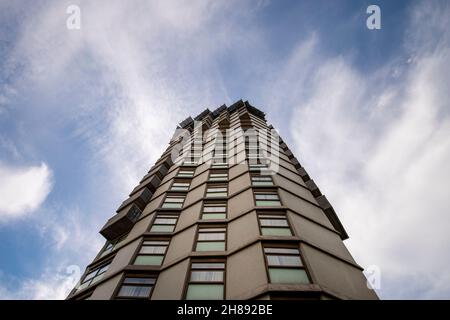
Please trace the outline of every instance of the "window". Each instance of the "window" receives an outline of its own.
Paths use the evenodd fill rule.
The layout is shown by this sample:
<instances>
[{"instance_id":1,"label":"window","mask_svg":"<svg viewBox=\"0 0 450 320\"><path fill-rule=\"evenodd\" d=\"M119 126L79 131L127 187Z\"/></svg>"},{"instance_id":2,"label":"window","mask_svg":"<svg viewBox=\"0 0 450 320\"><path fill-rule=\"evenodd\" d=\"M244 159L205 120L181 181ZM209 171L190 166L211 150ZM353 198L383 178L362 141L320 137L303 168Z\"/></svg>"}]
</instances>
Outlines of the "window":
<instances>
[{"instance_id":1,"label":"window","mask_svg":"<svg viewBox=\"0 0 450 320\"><path fill-rule=\"evenodd\" d=\"M185 168L180 168L177 175L179 177L193 177L194 175L194 171L193 169Z\"/></svg>"},{"instance_id":2,"label":"window","mask_svg":"<svg viewBox=\"0 0 450 320\"><path fill-rule=\"evenodd\" d=\"M190 183L186 181L181 181L175 180L171 187L170 191L188 191L189 189Z\"/></svg>"},{"instance_id":3,"label":"window","mask_svg":"<svg viewBox=\"0 0 450 320\"><path fill-rule=\"evenodd\" d=\"M193 262L191 265L191 269L186 296L186 300L220 300L224 298L224 282L225 262Z\"/></svg>"},{"instance_id":4,"label":"window","mask_svg":"<svg viewBox=\"0 0 450 320\"><path fill-rule=\"evenodd\" d=\"M197 166L197 161L194 160L196 159L190 158L186 159L183 162L183 166L188 166L190 167Z\"/></svg>"},{"instance_id":5,"label":"window","mask_svg":"<svg viewBox=\"0 0 450 320\"><path fill-rule=\"evenodd\" d=\"M255 198L256 206L281 206L281 203L279 199L278 195L276 191L255 191Z\"/></svg>"},{"instance_id":6,"label":"window","mask_svg":"<svg viewBox=\"0 0 450 320\"><path fill-rule=\"evenodd\" d=\"M255 159L259 158L259 145L257 142L249 143L246 142L246 146L245 148L246 154L248 158Z\"/></svg>"},{"instance_id":7,"label":"window","mask_svg":"<svg viewBox=\"0 0 450 320\"><path fill-rule=\"evenodd\" d=\"M289 226L287 218L285 214L258 214L259 222L262 235L277 236L291 236L292 234L291 230Z\"/></svg>"},{"instance_id":8,"label":"window","mask_svg":"<svg viewBox=\"0 0 450 320\"><path fill-rule=\"evenodd\" d=\"M199 227L198 234L196 246L196 251L225 251L226 231L226 227Z\"/></svg>"},{"instance_id":9,"label":"window","mask_svg":"<svg viewBox=\"0 0 450 320\"><path fill-rule=\"evenodd\" d=\"M177 195L171 196L173 195L167 195L162 205L162 208L181 209L183 205L185 197L185 195Z\"/></svg>"},{"instance_id":10,"label":"window","mask_svg":"<svg viewBox=\"0 0 450 320\"><path fill-rule=\"evenodd\" d=\"M178 215L157 214L156 218L153 222L150 232L173 232L174 229L176 225L178 217Z\"/></svg>"},{"instance_id":11,"label":"window","mask_svg":"<svg viewBox=\"0 0 450 320\"><path fill-rule=\"evenodd\" d=\"M212 219L226 219L226 215L227 207L226 202L205 202L203 206L202 214L201 219L205 220Z\"/></svg>"},{"instance_id":12,"label":"window","mask_svg":"<svg viewBox=\"0 0 450 320\"><path fill-rule=\"evenodd\" d=\"M250 163L249 166L249 170L252 171L258 171L267 170L267 166L266 164L258 163Z\"/></svg>"},{"instance_id":13,"label":"window","mask_svg":"<svg viewBox=\"0 0 450 320\"><path fill-rule=\"evenodd\" d=\"M78 286L77 290L81 290L88 287L102 279L104 275L108 269L111 263L111 261L102 264L89 270L89 271L84 277L82 281L80 281L80 285Z\"/></svg>"},{"instance_id":14,"label":"window","mask_svg":"<svg viewBox=\"0 0 450 320\"><path fill-rule=\"evenodd\" d=\"M216 161L212 163L211 168L218 169L224 169L228 168L228 164L220 159L218 159L216 163Z\"/></svg>"},{"instance_id":15,"label":"window","mask_svg":"<svg viewBox=\"0 0 450 320\"><path fill-rule=\"evenodd\" d=\"M101 257L102 257L108 254L114 250L115 249L121 246L123 241L125 240L128 234L125 234L113 240L109 241L107 241L105 246L100 256Z\"/></svg>"},{"instance_id":16,"label":"window","mask_svg":"<svg viewBox=\"0 0 450 320\"><path fill-rule=\"evenodd\" d=\"M227 197L227 185L210 185L207 187L206 196L207 197Z\"/></svg>"},{"instance_id":17,"label":"window","mask_svg":"<svg viewBox=\"0 0 450 320\"><path fill-rule=\"evenodd\" d=\"M161 265L168 245L170 241L161 241L145 240L142 245L138 254L135 259L134 264L137 265L152 265L157 266Z\"/></svg>"},{"instance_id":18,"label":"window","mask_svg":"<svg viewBox=\"0 0 450 320\"><path fill-rule=\"evenodd\" d=\"M211 172L209 177L209 181L227 181L228 179L228 173L226 172Z\"/></svg>"},{"instance_id":19,"label":"window","mask_svg":"<svg viewBox=\"0 0 450 320\"><path fill-rule=\"evenodd\" d=\"M148 299L150 297L151 293L156 281L156 277L125 277L123 281L119 291L117 295L117 299L118 298Z\"/></svg>"},{"instance_id":20,"label":"window","mask_svg":"<svg viewBox=\"0 0 450 320\"><path fill-rule=\"evenodd\" d=\"M252 185L255 186L271 186L275 185L273 183L272 177L268 175L252 175L251 177Z\"/></svg>"},{"instance_id":21,"label":"window","mask_svg":"<svg viewBox=\"0 0 450 320\"><path fill-rule=\"evenodd\" d=\"M304 268L300 256L299 248L277 247L264 247L269 276L271 283L310 283L308 276Z\"/></svg>"},{"instance_id":22,"label":"window","mask_svg":"<svg viewBox=\"0 0 450 320\"><path fill-rule=\"evenodd\" d=\"M215 145L215 147L213 151L213 158L216 159L225 159L228 157L227 152L228 154L226 142L218 141L217 141Z\"/></svg>"}]
</instances>

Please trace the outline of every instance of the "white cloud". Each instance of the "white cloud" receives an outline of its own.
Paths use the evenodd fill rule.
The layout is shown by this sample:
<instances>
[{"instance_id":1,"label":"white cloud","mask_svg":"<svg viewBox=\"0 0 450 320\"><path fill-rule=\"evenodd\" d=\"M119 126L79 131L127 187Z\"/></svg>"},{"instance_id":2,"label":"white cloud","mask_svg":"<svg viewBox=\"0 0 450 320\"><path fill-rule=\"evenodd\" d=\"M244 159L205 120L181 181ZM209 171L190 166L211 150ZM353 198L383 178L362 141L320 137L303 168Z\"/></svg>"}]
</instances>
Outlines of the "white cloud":
<instances>
[{"instance_id":1,"label":"white cloud","mask_svg":"<svg viewBox=\"0 0 450 320\"><path fill-rule=\"evenodd\" d=\"M0 221L20 217L37 209L45 200L52 188L52 175L51 170L43 162L40 166L18 167L11 167L0 163Z\"/></svg>"},{"instance_id":2,"label":"white cloud","mask_svg":"<svg viewBox=\"0 0 450 320\"><path fill-rule=\"evenodd\" d=\"M178 1L164 2L137 1L130 5L122 1L79 1L82 18L81 31L68 31L65 27L65 3L50 0L46 5L38 8L24 20L12 56L7 62L9 69L15 70L14 65L19 64L22 72L15 74L13 86L18 93L38 92L37 101L61 101L61 104L38 103L28 113L57 115L58 125L68 123L73 132L71 137L86 144L91 153L86 155L87 170L92 178L83 192L91 192L96 203L79 208L73 205L48 204L36 221L36 226L47 241L49 250L45 263L49 270L42 277L24 279L10 295L32 298L52 297L51 287L55 285L55 295L61 297L66 287L64 278L51 276L59 271L54 266L66 261L85 266L93 257L93 252L100 248L101 240L98 231L102 224L114 214L114 210L161 154L178 122L190 114L198 113L207 107L213 108L230 101L218 69L217 59L225 52L237 48L250 53L254 43L253 34L240 17L245 14L245 10L237 10L232 1L222 2L191 1L187 3ZM50 132L55 123L48 121L46 129ZM64 96L65 88L70 88L69 96Z\"/></svg>"},{"instance_id":3,"label":"white cloud","mask_svg":"<svg viewBox=\"0 0 450 320\"><path fill-rule=\"evenodd\" d=\"M122 197L128 192L162 152L177 123L192 113L198 113L205 107L215 108L226 102L231 102L217 70L217 60L223 52L239 46L242 51L254 44L251 30L247 30L242 23L236 23L246 10L237 10L233 1L219 2L192 1L188 3L176 1L159 2L137 1L132 5L121 1L80 2L82 22L81 30L71 31L65 29L65 4L55 0L27 20L13 54L26 66L26 72L18 80L17 87L29 86L43 89L39 92L50 92L62 82L80 92L85 100L73 106L65 105L63 110L51 110L61 114L66 121L77 119L75 131L78 135L87 139L96 157L92 160L107 166L111 174L109 180L116 180L117 194ZM251 5L238 5L250 9Z\"/></svg>"},{"instance_id":4,"label":"white cloud","mask_svg":"<svg viewBox=\"0 0 450 320\"><path fill-rule=\"evenodd\" d=\"M288 63L290 71L279 76L286 83L295 83L296 87L288 97L270 96L272 103L287 100L295 109L291 122L291 129L295 150L304 165L334 206L350 236L347 242L351 252L363 266L379 265L382 273L381 296L385 298L442 298L450 296L448 276L442 267L449 263L450 237L448 231L450 227L448 185L450 178L450 65L450 34L445 26L450 22L449 10L443 11L430 4L422 4L413 10L410 29L418 32L405 39L407 52L414 56L407 66L391 62L374 74L363 74L353 67L351 60L345 57L322 59L318 43L306 51L301 47ZM432 29L442 35L437 42L431 44L425 35L431 31L422 23L425 15L433 24ZM295 72L313 66L315 72L307 79L298 77ZM392 77L391 70L395 68L403 71Z\"/></svg>"},{"instance_id":5,"label":"white cloud","mask_svg":"<svg viewBox=\"0 0 450 320\"><path fill-rule=\"evenodd\" d=\"M21 281L16 280L14 285L10 286L15 288L11 289L5 286L5 276L1 274L3 282L0 286L0 299L3 300L9 299L22 300L32 299L39 300L61 300L66 298L78 281L82 271L78 266L72 265L57 267L53 266L51 270L46 270L38 277L34 279L28 279Z\"/></svg>"}]
</instances>

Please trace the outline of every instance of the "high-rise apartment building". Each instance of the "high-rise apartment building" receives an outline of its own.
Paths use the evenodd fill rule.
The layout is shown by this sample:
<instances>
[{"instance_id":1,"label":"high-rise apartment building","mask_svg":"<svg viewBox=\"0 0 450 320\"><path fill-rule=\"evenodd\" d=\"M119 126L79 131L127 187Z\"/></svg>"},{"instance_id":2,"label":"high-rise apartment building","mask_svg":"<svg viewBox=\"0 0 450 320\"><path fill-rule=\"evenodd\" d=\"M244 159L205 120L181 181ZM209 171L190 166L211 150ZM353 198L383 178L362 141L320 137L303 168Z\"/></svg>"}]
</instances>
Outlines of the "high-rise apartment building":
<instances>
[{"instance_id":1,"label":"high-rise apartment building","mask_svg":"<svg viewBox=\"0 0 450 320\"><path fill-rule=\"evenodd\" d=\"M357 264L343 243L348 237L333 208L285 143L266 122L264 113L246 102L239 101L229 107L223 106L212 112L207 109L193 119L189 118L180 123L165 152L119 207L116 214L104 226L100 232L107 240L104 246L86 270L79 283L69 295L69 299L324 299L377 299L375 292L367 287L362 267Z\"/></svg>"}]
</instances>

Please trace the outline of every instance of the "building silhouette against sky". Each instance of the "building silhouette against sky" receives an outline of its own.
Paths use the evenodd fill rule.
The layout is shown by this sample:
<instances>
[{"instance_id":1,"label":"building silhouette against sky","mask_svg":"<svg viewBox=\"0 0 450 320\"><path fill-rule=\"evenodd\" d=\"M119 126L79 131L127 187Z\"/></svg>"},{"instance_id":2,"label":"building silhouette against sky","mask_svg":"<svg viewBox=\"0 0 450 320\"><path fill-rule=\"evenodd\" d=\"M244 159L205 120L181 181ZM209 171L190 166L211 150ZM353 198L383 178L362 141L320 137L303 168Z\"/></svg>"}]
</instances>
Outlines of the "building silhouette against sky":
<instances>
[{"instance_id":1,"label":"building silhouette against sky","mask_svg":"<svg viewBox=\"0 0 450 320\"><path fill-rule=\"evenodd\" d=\"M265 114L247 102L239 101L229 107L223 106L212 112L207 109L192 120L191 116L180 123L165 152L134 189L100 231L107 242L86 270L78 284L69 295L69 299L341 299L377 299L375 292L367 287L362 267L357 264L343 243L348 236L331 205L274 129L266 123Z\"/></svg>"}]
</instances>

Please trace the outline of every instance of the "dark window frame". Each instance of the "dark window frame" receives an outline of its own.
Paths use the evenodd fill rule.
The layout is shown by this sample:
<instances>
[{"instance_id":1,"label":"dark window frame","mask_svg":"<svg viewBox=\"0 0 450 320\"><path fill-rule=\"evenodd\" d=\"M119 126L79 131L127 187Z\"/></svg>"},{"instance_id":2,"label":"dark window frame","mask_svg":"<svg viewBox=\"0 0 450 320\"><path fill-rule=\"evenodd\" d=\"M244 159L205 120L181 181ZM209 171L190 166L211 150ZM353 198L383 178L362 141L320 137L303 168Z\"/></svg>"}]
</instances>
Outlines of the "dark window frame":
<instances>
[{"instance_id":1,"label":"dark window frame","mask_svg":"<svg viewBox=\"0 0 450 320\"><path fill-rule=\"evenodd\" d=\"M131 265L142 266L161 267L164 263L166 257L167 251L169 247L171 238L165 237L146 237L144 238L143 238L136 250L131 260ZM140 256L163 256L163 259L162 259L160 264L158 265L136 264L136 259ZM157 247L162 246L160 247L165 246L165 248L164 253L140 253L141 249L145 246L155 246ZM167 242L166 246L162 244L160 245L154 244L156 245L147 245L143 244L147 241L160 242Z\"/></svg>"},{"instance_id":2,"label":"dark window frame","mask_svg":"<svg viewBox=\"0 0 450 320\"><path fill-rule=\"evenodd\" d=\"M112 257L106 261L102 261L88 268L87 269L84 275L82 276L76 289L76 292L87 289L88 288L102 280L107 271L108 271L113 259ZM100 279L93 283L94 279L100 275L103 275ZM95 274L87 280L86 279L90 274L94 273L95 270ZM81 286L88 282L90 283L86 286L80 289ZM103 272L99 273L97 272L106 267L107 267Z\"/></svg>"},{"instance_id":3,"label":"dark window frame","mask_svg":"<svg viewBox=\"0 0 450 320\"><path fill-rule=\"evenodd\" d=\"M173 192L179 193L180 192L188 192L190 188L191 182L192 179L186 179L178 178L174 178L172 182L168 191ZM176 183L182 183L187 184L187 189L183 190L175 190L173 189Z\"/></svg>"},{"instance_id":4,"label":"dark window frame","mask_svg":"<svg viewBox=\"0 0 450 320\"><path fill-rule=\"evenodd\" d=\"M121 235L116 238L115 239L106 241L106 242L99 254L98 259L102 258L110 254L116 250L117 248L121 247L128 236L129 233L124 233L126 234ZM111 250L110 248L107 252L107 248L110 246L111 246Z\"/></svg>"},{"instance_id":5,"label":"dark window frame","mask_svg":"<svg viewBox=\"0 0 450 320\"><path fill-rule=\"evenodd\" d=\"M206 186L204 196L204 198L209 199L213 199L228 198L228 183L220 182L215 182L211 183L207 183ZM209 190L211 188L225 188L226 190L226 195L214 196L209 196L209 195L222 192L224 191L216 192L208 192L208 188Z\"/></svg>"},{"instance_id":6,"label":"dark window frame","mask_svg":"<svg viewBox=\"0 0 450 320\"><path fill-rule=\"evenodd\" d=\"M226 252L227 250L227 239L228 229L226 224L209 224L207 225L200 225L197 227L194 244L192 250L194 252ZM213 242L219 242L224 243L224 250L207 250L197 251L197 244L200 243L210 243ZM216 233L214 234L224 233L224 240L199 240L200 234L205 234L207 233ZM220 229L224 229L224 231L212 231L214 230L207 231L205 230L212 229Z\"/></svg>"},{"instance_id":7,"label":"dark window frame","mask_svg":"<svg viewBox=\"0 0 450 320\"><path fill-rule=\"evenodd\" d=\"M159 209L179 210L182 210L184 206L184 203L186 199L187 194L186 193L178 192L167 192L164 197L160 205ZM181 198L184 200L181 202L167 202L168 203L181 203L181 206L179 207L164 207L165 202L166 204L166 200L169 198Z\"/></svg>"},{"instance_id":8,"label":"dark window frame","mask_svg":"<svg viewBox=\"0 0 450 320\"><path fill-rule=\"evenodd\" d=\"M266 243L262 245L262 252L264 256L264 260L265 264L267 278L270 284L272 281L270 275L270 268L281 269L294 269L303 270L307 277L309 284L313 283L312 279L307 267L306 267L304 259L299 246L290 244L280 243ZM297 256L300 260L301 266L277 265L270 265L267 257L268 255L277 256ZM277 254L275 253L271 253L267 254L265 249L272 249L293 249L297 250L297 253L281 253Z\"/></svg>"},{"instance_id":9,"label":"dark window frame","mask_svg":"<svg viewBox=\"0 0 450 320\"><path fill-rule=\"evenodd\" d=\"M187 295L190 284L219 284L223 285L223 291L222 300L226 300L226 284L227 266L226 259L222 258L206 258L202 259L193 259L190 261L189 268L186 276L185 285L183 291L183 299L187 301ZM215 281L191 281L192 271L198 271L211 271L209 270L218 271L223 271L223 281L219 282ZM223 268L205 268L193 269L192 266L194 264L203 264L212 263L223 263Z\"/></svg>"},{"instance_id":10,"label":"dark window frame","mask_svg":"<svg viewBox=\"0 0 450 320\"><path fill-rule=\"evenodd\" d=\"M273 188L253 188L253 195L255 207L262 208L266 208L264 207L270 208L274 208L283 207L283 203L281 200L281 198L278 192L278 188L274 187L276 188L271 187ZM278 200L266 200L267 201L278 201L279 203L279 205L275 206L261 206L257 204L257 200L258 202L256 195L259 194L266 194L264 195L274 194L277 196ZM264 200L260 200L260 201L264 201Z\"/></svg>"},{"instance_id":11,"label":"dark window frame","mask_svg":"<svg viewBox=\"0 0 450 320\"><path fill-rule=\"evenodd\" d=\"M114 292L113 296L115 300L150 300L154 291L154 286L155 288L158 276L157 274L149 273L127 273L123 274L120 281L120 285L117 286ZM147 297L124 296L119 296L120 291L122 287L125 283L126 286L125 280L128 278L143 278L154 279L154 282L151 287L149 296ZM132 284L135 286L144 286L146 285Z\"/></svg>"},{"instance_id":12,"label":"dark window frame","mask_svg":"<svg viewBox=\"0 0 450 320\"><path fill-rule=\"evenodd\" d=\"M275 186L274 181L272 177L273 176L268 174L266 175L260 174L260 172L251 171L250 174L250 178L252 187L273 187ZM255 178L256 177L261 177L270 179L271 184L269 185L260 185L254 184L253 178Z\"/></svg>"},{"instance_id":13,"label":"dark window frame","mask_svg":"<svg viewBox=\"0 0 450 320\"><path fill-rule=\"evenodd\" d=\"M183 166L180 166L175 177L180 178L188 178L186 179L193 178L195 175L195 171L197 171L193 168L197 166L191 165L187 166L187 165ZM192 175L180 175L180 171L181 173L182 171L186 171L192 172Z\"/></svg>"},{"instance_id":14,"label":"dark window frame","mask_svg":"<svg viewBox=\"0 0 450 320\"><path fill-rule=\"evenodd\" d=\"M209 172L208 178L208 182L214 182L212 183L219 182L228 182L229 180L229 173L227 169L210 169ZM226 177L222 179L212 179L214 174L226 174Z\"/></svg>"},{"instance_id":15,"label":"dark window frame","mask_svg":"<svg viewBox=\"0 0 450 320\"><path fill-rule=\"evenodd\" d=\"M261 236L271 236L286 237L293 236L295 235L294 230L286 212L284 211L278 211L272 210L270 211L257 211L257 216L258 224ZM268 219L280 220L284 220L287 222L287 226L263 226L261 223L261 217L259 216L265 216L263 215L279 216L279 218L270 218ZM290 231L291 235L279 236L281 235L264 235L263 232L263 228L266 228L274 228L287 229Z\"/></svg>"},{"instance_id":16,"label":"dark window frame","mask_svg":"<svg viewBox=\"0 0 450 320\"><path fill-rule=\"evenodd\" d=\"M153 233L151 234L166 233L172 233L175 231L178 221L180 214L176 212L170 212L160 211L162 212L157 212L152 220L152 222L149 227L148 232ZM168 225L173 226L173 227L172 231L152 231L152 228L156 225ZM175 219L175 223L174 224L156 223L157 218L158 219L165 219L163 218L171 219Z\"/></svg>"},{"instance_id":17,"label":"dark window frame","mask_svg":"<svg viewBox=\"0 0 450 320\"><path fill-rule=\"evenodd\" d=\"M222 214L222 213L223 212L205 212L205 207L223 207L226 209L223 213L224 215L225 213L225 219L229 218L228 217L228 201L226 200L207 200L203 201L201 210L200 215L200 220L206 220L204 221L213 220L215 219L203 219L203 215L206 214Z\"/></svg>"}]
</instances>

